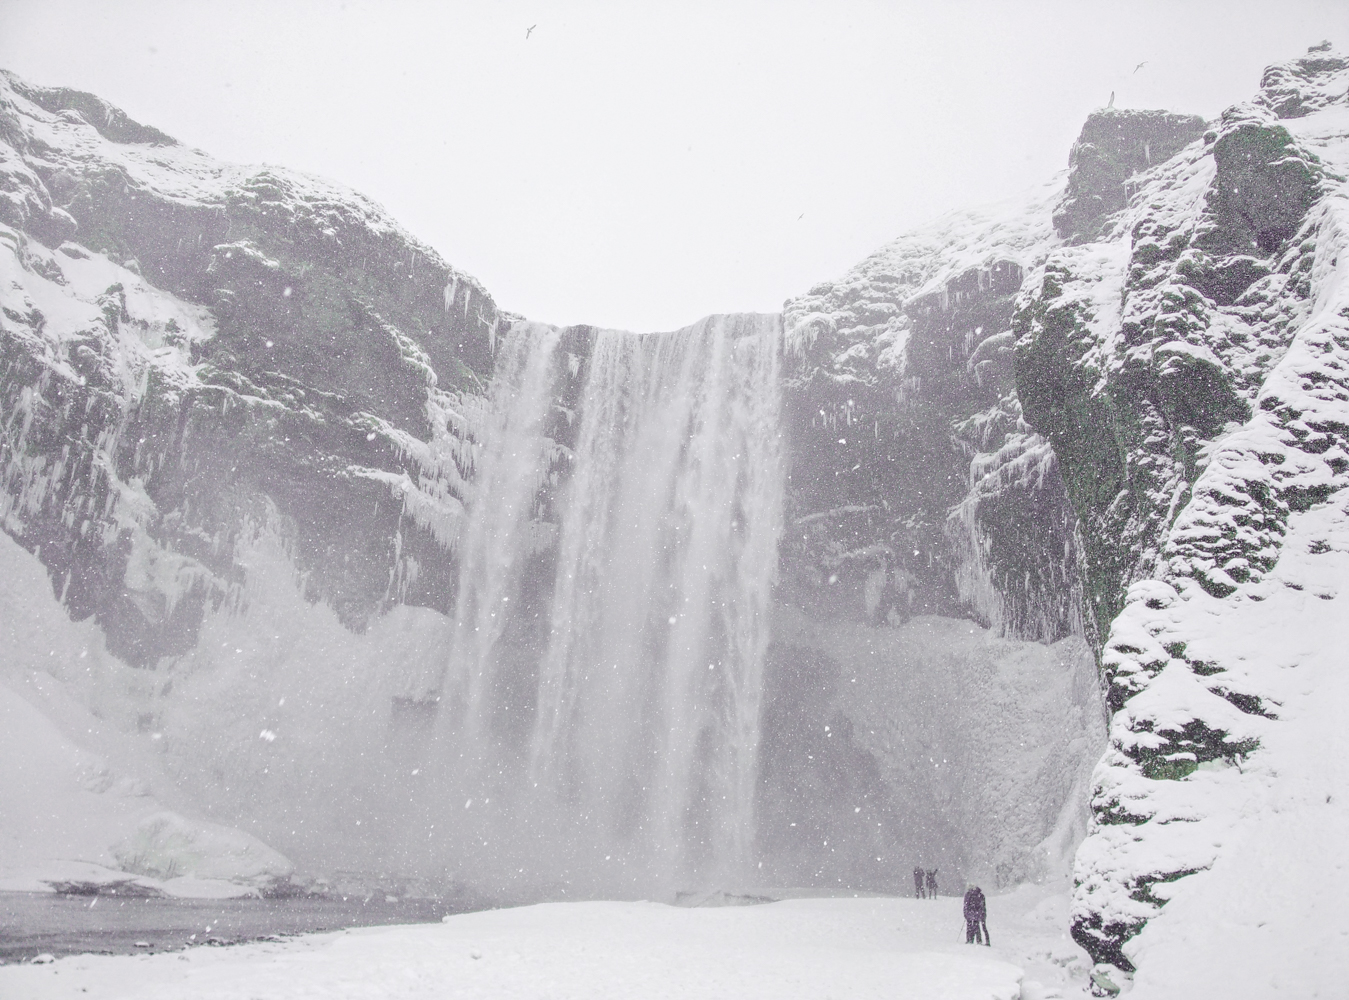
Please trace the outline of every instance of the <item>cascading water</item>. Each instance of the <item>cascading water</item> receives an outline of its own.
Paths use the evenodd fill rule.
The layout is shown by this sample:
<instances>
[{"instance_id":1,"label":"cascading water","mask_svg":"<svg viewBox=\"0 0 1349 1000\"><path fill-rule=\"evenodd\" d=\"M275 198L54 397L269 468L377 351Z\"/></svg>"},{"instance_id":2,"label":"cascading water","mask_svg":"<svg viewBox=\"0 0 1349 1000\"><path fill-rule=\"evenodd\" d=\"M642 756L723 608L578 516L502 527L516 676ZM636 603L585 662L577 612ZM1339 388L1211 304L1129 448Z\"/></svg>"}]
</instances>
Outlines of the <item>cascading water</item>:
<instances>
[{"instance_id":1,"label":"cascading water","mask_svg":"<svg viewBox=\"0 0 1349 1000\"><path fill-rule=\"evenodd\" d=\"M461 570L455 639L442 690L438 751L455 776L446 795L462 792L476 818L456 817L458 852L493 867L602 887L663 888L740 878L750 858L763 669L780 530L783 486L778 374L781 327L777 316L739 315L709 318L676 333L646 336L602 330L573 352L586 333L519 323L503 344L492 396L498 420L482 444L475 498L459 547Z\"/></svg>"},{"instance_id":2,"label":"cascading water","mask_svg":"<svg viewBox=\"0 0 1349 1000\"><path fill-rule=\"evenodd\" d=\"M536 324L519 324L502 348L491 393L492 422L485 436L475 482L473 507L459 541L460 583L455 616L455 639L445 682L469 742L480 738L488 696L487 686L493 679L500 641L510 616L511 596L518 596L520 581L529 560L547 545L548 525L540 521L534 506L559 446L544 433L556 390L555 354L561 331Z\"/></svg>"}]
</instances>

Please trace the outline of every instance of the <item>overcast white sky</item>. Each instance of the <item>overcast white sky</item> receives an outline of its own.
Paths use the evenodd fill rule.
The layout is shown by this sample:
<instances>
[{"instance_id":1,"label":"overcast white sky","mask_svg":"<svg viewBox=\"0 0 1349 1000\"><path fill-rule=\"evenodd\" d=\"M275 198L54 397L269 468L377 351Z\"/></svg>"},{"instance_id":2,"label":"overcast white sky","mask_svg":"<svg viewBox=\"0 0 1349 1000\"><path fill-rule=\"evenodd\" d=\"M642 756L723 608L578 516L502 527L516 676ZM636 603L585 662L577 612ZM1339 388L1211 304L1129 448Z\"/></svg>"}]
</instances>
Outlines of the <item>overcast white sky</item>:
<instances>
[{"instance_id":1,"label":"overcast white sky","mask_svg":"<svg viewBox=\"0 0 1349 1000\"><path fill-rule=\"evenodd\" d=\"M404 225L485 284L502 306L541 320L650 330L675 328L713 311L778 310L784 298L841 273L886 241L945 211L1013 195L1061 170L1085 115L1115 93L1118 107L1161 107L1211 116L1255 91L1263 68L1325 38L1349 41L1349 5L1343 0L1088 2L555 3L547 2L174 2L0 0L0 64L35 82L91 90L144 121L224 160L282 164L341 181L382 202Z\"/></svg>"}]
</instances>

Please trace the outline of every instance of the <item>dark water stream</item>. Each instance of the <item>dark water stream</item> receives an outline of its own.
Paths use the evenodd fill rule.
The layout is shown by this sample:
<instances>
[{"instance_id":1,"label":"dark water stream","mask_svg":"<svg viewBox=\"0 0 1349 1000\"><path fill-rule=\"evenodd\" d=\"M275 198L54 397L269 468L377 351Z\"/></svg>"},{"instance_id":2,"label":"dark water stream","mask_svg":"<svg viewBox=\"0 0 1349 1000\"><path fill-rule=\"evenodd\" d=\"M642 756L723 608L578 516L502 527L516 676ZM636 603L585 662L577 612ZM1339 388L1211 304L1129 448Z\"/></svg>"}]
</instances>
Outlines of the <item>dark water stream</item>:
<instances>
[{"instance_id":1,"label":"dark water stream","mask_svg":"<svg viewBox=\"0 0 1349 1000\"><path fill-rule=\"evenodd\" d=\"M334 930L351 927L439 921L446 914L482 907L459 900L448 901L425 899L392 900L380 895L368 898L335 896L274 899L251 898L218 900L65 895L54 893L0 892L0 962L26 961L45 952L57 957L78 953L130 954L176 950L195 945L225 945L274 936Z\"/></svg>"}]
</instances>

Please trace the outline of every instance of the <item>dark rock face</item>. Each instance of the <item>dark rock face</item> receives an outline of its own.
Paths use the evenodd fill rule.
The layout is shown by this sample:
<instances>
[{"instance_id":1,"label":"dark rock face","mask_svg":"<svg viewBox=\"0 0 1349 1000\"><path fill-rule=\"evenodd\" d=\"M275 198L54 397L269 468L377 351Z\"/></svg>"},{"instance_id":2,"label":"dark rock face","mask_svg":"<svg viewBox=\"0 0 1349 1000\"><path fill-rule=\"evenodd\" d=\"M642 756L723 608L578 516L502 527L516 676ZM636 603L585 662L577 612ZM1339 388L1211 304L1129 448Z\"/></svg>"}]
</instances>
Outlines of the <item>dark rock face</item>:
<instances>
[{"instance_id":1,"label":"dark rock face","mask_svg":"<svg viewBox=\"0 0 1349 1000\"><path fill-rule=\"evenodd\" d=\"M879 251L836 282L822 283L786 305L783 403L788 463L777 615L765 669L764 747L758 799L761 853L783 879L811 877L847 885L898 885L894 870L921 857L957 881L973 876L1001 886L1036 877L1055 848L1026 849L1056 828L1082 831L1086 821L1061 811L1085 784L1104 731L1090 645L1100 638L1082 587L1082 538L1053 447L1023 413L1016 378L1012 321L1027 277L1058 244L1050 213L1061 191L1051 188L1023 205L948 217ZM1077 742L1004 780L993 758L973 759L1004 737L1014 746L1045 746L1050 737L1008 710L1006 695L990 693L1010 659L1047 657L1045 672L1032 683L1041 693L1073 681L1075 694L1055 696L1053 713L1069 702L1081 708L1055 725ZM1021 778L1044 786L1030 797L989 792ZM1033 798L1045 812L1024 807Z\"/></svg>"},{"instance_id":2,"label":"dark rock face","mask_svg":"<svg viewBox=\"0 0 1349 1000\"><path fill-rule=\"evenodd\" d=\"M1 325L5 414L11 414L2 445L8 530L43 558L56 590L77 618L95 615L115 653L138 665L190 648L204 607L227 600L244 572L235 559L236 542L268 524L278 524L314 599L323 598L356 630L391 601L453 607L454 577L445 523L456 515L461 479L471 468L471 433L455 400L489 377L499 312L478 283L453 270L359 195L273 168L251 170L218 164L86 93L32 87L7 74L0 84L0 221L17 231L16 258L28 273L83 302L68 275L87 272L92 252L121 265L88 320L46 315L35 303L8 307ZM162 320L173 301L200 307L190 317ZM171 582L142 566L147 561L174 568Z\"/></svg>"},{"instance_id":3,"label":"dark rock face","mask_svg":"<svg viewBox=\"0 0 1349 1000\"><path fill-rule=\"evenodd\" d=\"M789 340L784 399L790 446L790 472L782 568L785 598L816 613L873 622L899 622L921 613L973 618L1008 635L1050 641L1083 630L1076 581L1076 518L1068 505L1054 454L1023 420L1013 377L1011 319L1025 264L1051 242L1046 211L1034 231L1010 238L979 218L943 220L950 229L907 238L880 252L839 282L819 286L785 306ZM950 243L973 242L986 263L952 268Z\"/></svg>"},{"instance_id":4,"label":"dark rock face","mask_svg":"<svg viewBox=\"0 0 1349 1000\"><path fill-rule=\"evenodd\" d=\"M1204 120L1195 116L1148 110L1117 110L1112 108L1091 113L1070 153L1070 168L1067 191L1054 213L1054 225L1060 236L1072 242L1090 239L1098 234L1107 217L1125 207L1128 199L1130 178L1154 165L1163 163L1185 146L1199 138L1206 128Z\"/></svg>"},{"instance_id":5,"label":"dark rock face","mask_svg":"<svg viewBox=\"0 0 1349 1000\"><path fill-rule=\"evenodd\" d=\"M1224 113L1212 151L1218 174L1210 196L1211 224L1200 240L1200 246L1220 257L1238 254L1272 255L1292 236L1321 192L1319 166L1314 155L1303 151L1285 129L1239 107ZM1231 302L1243 288L1219 284L1217 294Z\"/></svg>"}]
</instances>

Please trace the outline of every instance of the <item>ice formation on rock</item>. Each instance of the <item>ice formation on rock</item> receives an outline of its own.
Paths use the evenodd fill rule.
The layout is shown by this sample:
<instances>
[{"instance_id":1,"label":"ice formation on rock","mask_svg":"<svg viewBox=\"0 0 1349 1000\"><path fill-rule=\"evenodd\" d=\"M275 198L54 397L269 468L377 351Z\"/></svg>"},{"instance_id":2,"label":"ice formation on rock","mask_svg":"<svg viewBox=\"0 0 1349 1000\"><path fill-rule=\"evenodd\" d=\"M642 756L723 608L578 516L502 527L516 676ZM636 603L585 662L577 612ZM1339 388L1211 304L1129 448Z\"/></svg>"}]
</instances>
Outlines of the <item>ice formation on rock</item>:
<instances>
[{"instance_id":1,"label":"ice formation on rock","mask_svg":"<svg viewBox=\"0 0 1349 1000\"><path fill-rule=\"evenodd\" d=\"M90 94L37 87L4 73L0 83L0 509L6 533L39 559L70 622L52 629L52 657L24 665L130 736L110 756L160 767L175 810L246 827L299 853L337 861L370 855L363 807L343 823L342 795L377 809L384 771L373 750L384 746L396 698L425 686L415 666L433 656L454 597L453 547L473 466L477 390L491 369L491 338L499 317L489 296L354 192L285 170L227 166L135 122ZM91 631L100 638L84 658L55 655L62 642ZM342 761L371 762L340 781Z\"/></svg>"},{"instance_id":2,"label":"ice formation on rock","mask_svg":"<svg viewBox=\"0 0 1349 1000\"><path fill-rule=\"evenodd\" d=\"M1052 645L1008 639L965 619L918 616L899 626L813 620L794 609L778 609L768 667L759 822L760 852L770 884L883 885L908 893L903 877L915 864L940 870L944 891L962 890L967 880L998 890L1023 882L1062 877L1085 831L1088 818L1085 797L1105 729L1093 654L1081 637L1069 636Z\"/></svg>"},{"instance_id":3,"label":"ice formation on rock","mask_svg":"<svg viewBox=\"0 0 1349 1000\"><path fill-rule=\"evenodd\" d=\"M1093 631L1081 601L1076 513L1068 503L1053 450L1023 419L1012 369L1011 313L1024 276L1058 243L1049 218L1063 183L1057 180L1029 196L981 211L954 213L887 246L837 281L822 283L784 307L788 341L784 397L793 465L787 510L797 529L785 533L784 574L796 600L807 606L839 604L863 619L902 621L915 614L969 615L1011 636L1046 641Z\"/></svg>"},{"instance_id":4,"label":"ice formation on rock","mask_svg":"<svg viewBox=\"0 0 1349 1000\"><path fill-rule=\"evenodd\" d=\"M0 666L0 786L0 889L29 891L106 892L121 895L227 896L257 893L293 871L290 861L244 831L187 819L165 807L188 808L147 743L123 732L121 714L128 707L119 690L129 671L106 653L99 631L90 623L72 623L51 593L41 564L9 537L0 537L0 636L5 644Z\"/></svg>"},{"instance_id":5,"label":"ice formation on rock","mask_svg":"<svg viewBox=\"0 0 1349 1000\"><path fill-rule=\"evenodd\" d=\"M463 476L471 471L473 398L492 367L491 342L500 317L486 292L399 228L381 209L356 193L291 171L227 166L135 122L90 94L32 86L7 73L0 77L0 267L4 267L0 389L4 415L0 498L8 532L41 556L71 613L97 619L116 655L142 667L193 649L204 614L234 597L246 574L234 545L274 519L313 597L327 601L357 631L395 602L453 608L455 575L440 557L462 514Z\"/></svg>"}]
</instances>

